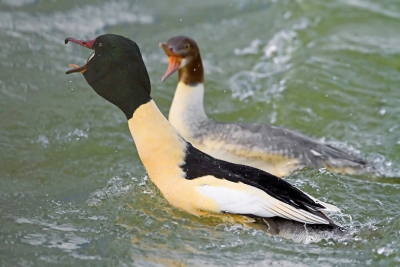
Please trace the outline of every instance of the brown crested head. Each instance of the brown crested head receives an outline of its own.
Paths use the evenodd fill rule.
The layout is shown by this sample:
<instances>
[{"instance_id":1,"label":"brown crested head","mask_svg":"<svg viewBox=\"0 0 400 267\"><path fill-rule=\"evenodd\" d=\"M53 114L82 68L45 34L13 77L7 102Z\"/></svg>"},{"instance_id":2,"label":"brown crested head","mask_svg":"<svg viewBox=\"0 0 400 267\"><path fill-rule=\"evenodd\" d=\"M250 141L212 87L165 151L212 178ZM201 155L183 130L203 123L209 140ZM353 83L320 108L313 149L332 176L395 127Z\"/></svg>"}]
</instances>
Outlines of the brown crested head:
<instances>
[{"instance_id":1,"label":"brown crested head","mask_svg":"<svg viewBox=\"0 0 400 267\"><path fill-rule=\"evenodd\" d=\"M199 49L196 42L192 39L188 37L184 36L176 36L169 39L167 43L159 43L159 46L162 48L169 59L169 63L168 68L166 72L160 80L164 81L179 69L179 82L183 82L186 84L192 84L203 83L204 81L203 67L202 63Z\"/></svg>"}]
</instances>

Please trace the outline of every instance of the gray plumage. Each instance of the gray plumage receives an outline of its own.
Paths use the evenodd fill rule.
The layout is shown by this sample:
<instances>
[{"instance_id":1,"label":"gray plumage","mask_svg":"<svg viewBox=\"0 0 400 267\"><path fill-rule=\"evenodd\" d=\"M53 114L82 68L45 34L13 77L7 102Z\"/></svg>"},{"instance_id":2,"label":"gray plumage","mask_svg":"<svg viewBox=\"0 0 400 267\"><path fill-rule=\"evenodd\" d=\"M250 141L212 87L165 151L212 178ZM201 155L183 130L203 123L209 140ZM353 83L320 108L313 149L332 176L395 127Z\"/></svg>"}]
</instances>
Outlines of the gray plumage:
<instances>
[{"instance_id":1,"label":"gray plumage","mask_svg":"<svg viewBox=\"0 0 400 267\"><path fill-rule=\"evenodd\" d=\"M253 124L237 123L233 124L221 122L216 122L209 119L201 121L196 129L192 128L194 138L203 139L207 136L212 136L217 139L223 139L226 143L230 143L249 148L259 149L267 153L279 155L291 158L297 158L299 161L299 167L310 167L318 169L325 166L341 168L346 167L358 168L362 169L368 166L366 161L329 145L292 130L280 127L264 124Z\"/></svg>"},{"instance_id":2,"label":"gray plumage","mask_svg":"<svg viewBox=\"0 0 400 267\"><path fill-rule=\"evenodd\" d=\"M308 167L319 169L324 166L331 171L352 174L359 174L374 169L364 160L307 136L286 128L263 124L227 123L214 121L208 118L203 108L204 88L204 73L199 48L193 39L184 36L172 37L166 44L159 44L170 58L170 64L163 80L179 69L179 80L169 115L169 120L181 133L187 139L201 150L217 158L224 160L251 166L265 170L279 176L284 176L299 168Z\"/></svg>"}]
</instances>

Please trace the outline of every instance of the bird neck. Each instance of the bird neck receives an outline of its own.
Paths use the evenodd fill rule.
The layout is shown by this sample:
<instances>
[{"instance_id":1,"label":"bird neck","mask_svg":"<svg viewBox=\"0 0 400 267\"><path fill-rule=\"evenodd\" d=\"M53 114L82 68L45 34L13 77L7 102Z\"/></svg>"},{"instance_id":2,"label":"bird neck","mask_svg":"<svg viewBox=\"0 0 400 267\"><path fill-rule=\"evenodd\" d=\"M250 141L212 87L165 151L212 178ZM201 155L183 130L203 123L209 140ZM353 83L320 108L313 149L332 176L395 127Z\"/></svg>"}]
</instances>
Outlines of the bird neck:
<instances>
[{"instance_id":1,"label":"bird neck","mask_svg":"<svg viewBox=\"0 0 400 267\"><path fill-rule=\"evenodd\" d=\"M180 81L177 86L170 110L169 115L169 120L178 130L183 136L187 136L191 134L190 131L191 127L196 128L196 126L207 120L209 120L204 110L203 100L204 94L204 83L192 84L186 84Z\"/></svg>"},{"instance_id":2,"label":"bird neck","mask_svg":"<svg viewBox=\"0 0 400 267\"><path fill-rule=\"evenodd\" d=\"M133 67L126 71L125 68L121 71L115 71L116 75L111 74L105 75L98 78L98 74L92 71L88 73L88 70L83 74L89 84L95 91L98 94L119 108L125 115L128 120L129 120L137 109L142 105L148 103L152 99L150 95L150 83L145 68L137 68L138 70L132 73L130 72ZM110 86L114 84L118 86ZM147 78L145 80L141 77Z\"/></svg>"},{"instance_id":3,"label":"bird neck","mask_svg":"<svg viewBox=\"0 0 400 267\"><path fill-rule=\"evenodd\" d=\"M203 66L200 54L199 52L189 63L183 67L179 69L179 82L182 82L189 85L194 84L204 83L204 75ZM184 60L182 61L186 60L188 59L182 59Z\"/></svg>"},{"instance_id":4,"label":"bird neck","mask_svg":"<svg viewBox=\"0 0 400 267\"><path fill-rule=\"evenodd\" d=\"M187 143L179 134L177 130L170 124L157 107L153 100L137 108L133 115L128 121L129 128L137 148L140 158L148 173L150 178L161 190L165 187L168 179L176 179L184 175L180 167L184 162Z\"/></svg>"}]
</instances>

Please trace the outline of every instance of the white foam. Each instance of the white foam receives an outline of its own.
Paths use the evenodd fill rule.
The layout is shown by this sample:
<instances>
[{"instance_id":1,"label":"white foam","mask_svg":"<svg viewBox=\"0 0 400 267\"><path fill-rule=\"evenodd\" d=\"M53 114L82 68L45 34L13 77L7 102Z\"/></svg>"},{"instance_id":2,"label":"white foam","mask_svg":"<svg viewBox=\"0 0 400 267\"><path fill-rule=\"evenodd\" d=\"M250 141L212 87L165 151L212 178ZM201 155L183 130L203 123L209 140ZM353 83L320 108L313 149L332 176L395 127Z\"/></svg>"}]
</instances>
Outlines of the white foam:
<instances>
[{"instance_id":1,"label":"white foam","mask_svg":"<svg viewBox=\"0 0 400 267\"><path fill-rule=\"evenodd\" d=\"M262 41L258 39L252 40L248 47L241 49L236 48L234 52L237 55L257 54L262 52L262 55L260 59L250 71L241 71L235 74L230 78L229 83L232 90L232 97L244 100L250 97L259 96L261 101L265 101L270 98L270 96L275 95L281 92L285 89L285 84L280 82L274 83L267 87L261 84L261 80L269 79L277 74L288 70L292 66L290 62L292 55L299 49L300 45L297 39L297 32L291 29L278 31L268 42L262 49ZM303 28L308 26L308 22L302 21L292 26L295 28ZM262 95L260 97L259 91Z\"/></svg>"}]
</instances>

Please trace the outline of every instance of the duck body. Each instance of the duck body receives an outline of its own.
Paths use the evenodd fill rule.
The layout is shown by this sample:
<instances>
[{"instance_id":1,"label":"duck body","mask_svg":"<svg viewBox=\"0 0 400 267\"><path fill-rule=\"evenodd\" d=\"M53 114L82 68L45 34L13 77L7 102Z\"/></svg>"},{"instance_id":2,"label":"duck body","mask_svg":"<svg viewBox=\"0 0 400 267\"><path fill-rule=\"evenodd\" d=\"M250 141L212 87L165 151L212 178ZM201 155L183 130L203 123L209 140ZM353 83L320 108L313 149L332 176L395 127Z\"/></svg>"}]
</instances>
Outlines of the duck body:
<instances>
[{"instance_id":1,"label":"duck body","mask_svg":"<svg viewBox=\"0 0 400 267\"><path fill-rule=\"evenodd\" d=\"M203 68L200 53L194 40L187 37L174 37L169 40L167 44L159 44L170 58L170 65L179 61L179 67L170 67L164 76L163 81L172 74L171 70L178 70L179 80L171 106L169 117L170 122L176 127L181 134L200 150L217 158L240 164L256 167L280 177L285 176L300 168L309 167L317 169L325 167L331 171L352 174L362 173L369 167L366 161L295 131L285 128L266 124L232 123L219 122L209 119L204 110L203 99L205 90ZM186 51L182 54L181 49L187 42L193 52ZM171 61L175 57L181 57L186 60Z\"/></svg>"},{"instance_id":2,"label":"duck body","mask_svg":"<svg viewBox=\"0 0 400 267\"><path fill-rule=\"evenodd\" d=\"M131 133L137 147L139 155L151 179L171 204L192 214L198 216L210 213L215 214L224 213L246 215L263 218L273 217L278 215L283 218L311 224L336 224L323 214L321 210L338 211L336 207L317 201L303 192L284 181L264 171L248 166L235 164L217 159L200 151L182 137L178 132L165 118L152 100L139 107L128 122Z\"/></svg>"},{"instance_id":3,"label":"duck body","mask_svg":"<svg viewBox=\"0 0 400 267\"><path fill-rule=\"evenodd\" d=\"M121 109L127 118L129 128L142 162L151 180L170 204L196 216L229 214L254 218L260 220L269 219L273 221L276 217L297 222L304 228L304 223L323 227L340 228L338 224L328 217L324 212L339 212L338 207L319 201L283 180L262 170L217 159L198 150L179 133L162 114L150 96L150 81L139 48L133 41L121 36L108 34L98 37L92 41L81 41L67 37L66 42L71 41L95 50L95 53L84 66L73 69L66 73L82 72L89 85L101 96ZM282 230L277 226L278 231Z\"/></svg>"}]
</instances>

